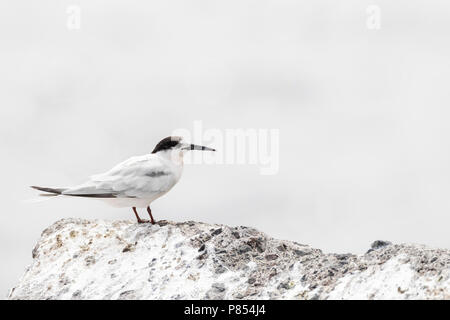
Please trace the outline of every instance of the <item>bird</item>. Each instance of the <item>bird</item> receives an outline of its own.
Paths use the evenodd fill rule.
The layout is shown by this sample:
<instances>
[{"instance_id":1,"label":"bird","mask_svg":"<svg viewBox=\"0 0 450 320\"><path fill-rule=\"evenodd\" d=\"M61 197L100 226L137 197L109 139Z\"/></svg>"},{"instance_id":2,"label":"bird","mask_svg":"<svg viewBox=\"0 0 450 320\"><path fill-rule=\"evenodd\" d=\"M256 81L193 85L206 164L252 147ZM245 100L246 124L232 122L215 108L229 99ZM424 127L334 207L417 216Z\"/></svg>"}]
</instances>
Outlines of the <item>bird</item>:
<instances>
[{"instance_id":1,"label":"bird","mask_svg":"<svg viewBox=\"0 0 450 320\"><path fill-rule=\"evenodd\" d=\"M118 164L108 171L103 173L91 176L89 180L82 184L65 188L54 188L35 186L30 187L45 193L39 196L58 196L100 199L115 207L131 207L134 213L138 223L148 223L155 224L150 205L155 200L169 192L180 179L183 171L183 157L188 150L216 151L215 149L185 142L184 138L177 136L170 136L163 139L158 143L150 154L132 157ZM146 208L151 221L141 219L136 208Z\"/></svg>"}]
</instances>

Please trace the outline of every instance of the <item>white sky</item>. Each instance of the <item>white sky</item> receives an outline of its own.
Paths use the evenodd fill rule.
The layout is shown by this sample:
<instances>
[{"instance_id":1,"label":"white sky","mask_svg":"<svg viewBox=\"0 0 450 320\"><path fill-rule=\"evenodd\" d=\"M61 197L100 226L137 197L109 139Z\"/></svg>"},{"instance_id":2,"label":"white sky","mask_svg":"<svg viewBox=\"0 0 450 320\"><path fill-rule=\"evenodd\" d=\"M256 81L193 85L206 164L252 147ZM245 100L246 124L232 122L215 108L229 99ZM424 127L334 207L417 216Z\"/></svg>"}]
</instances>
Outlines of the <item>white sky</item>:
<instances>
[{"instance_id":1,"label":"white sky","mask_svg":"<svg viewBox=\"0 0 450 320\"><path fill-rule=\"evenodd\" d=\"M448 1L259 1L170 0L166 1L16 1L0 2L0 143L3 211L0 215L0 294L5 296L31 261L31 251L42 230L57 219L68 217L115 219L133 219L131 210L110 208L100 202L78 199L59 199L33 205L23 201L36 195L28 185L62 186L80 183L91 174L102 172L130 156L148 153L159 140L179 128L191 129L195 120L201 120L205 129L261 128L280 130L280 169L278 175L262 176L254 165L188 165L180 182L169 194L154 203L152 209L157 219L190 220L255 227L277 238L290 239L332 252L364 252L373 240L382 239L398 242L414 242L450 248L449 224L450 194L449 109L450 53ZM66 9L71 3L81 6L81 30L66 29ZM369 30L366 26L368 4L377 4L381 10L381 30Z\"/></svg>"}]
</instances>

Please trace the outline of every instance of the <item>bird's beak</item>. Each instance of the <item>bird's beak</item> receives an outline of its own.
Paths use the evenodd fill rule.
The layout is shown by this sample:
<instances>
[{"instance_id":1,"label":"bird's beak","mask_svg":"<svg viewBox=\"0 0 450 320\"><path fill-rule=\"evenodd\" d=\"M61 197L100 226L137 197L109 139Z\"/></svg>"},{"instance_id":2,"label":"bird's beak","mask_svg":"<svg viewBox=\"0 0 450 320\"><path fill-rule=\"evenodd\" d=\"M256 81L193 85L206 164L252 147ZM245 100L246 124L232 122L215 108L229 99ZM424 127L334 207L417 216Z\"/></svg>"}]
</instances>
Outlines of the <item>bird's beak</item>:
<instances>
[{"instance_id":1,"label":"bird's beak","mask_svg":"<svg viewBox=\"0 0 450 320\"><path fill-rule=\"evenodd\" d=\"M203 146L201 146L193 144L188 144L185 149L188 150L193 150L210 151L216 151L215 149Z\"/></svg>"}]
</instances>

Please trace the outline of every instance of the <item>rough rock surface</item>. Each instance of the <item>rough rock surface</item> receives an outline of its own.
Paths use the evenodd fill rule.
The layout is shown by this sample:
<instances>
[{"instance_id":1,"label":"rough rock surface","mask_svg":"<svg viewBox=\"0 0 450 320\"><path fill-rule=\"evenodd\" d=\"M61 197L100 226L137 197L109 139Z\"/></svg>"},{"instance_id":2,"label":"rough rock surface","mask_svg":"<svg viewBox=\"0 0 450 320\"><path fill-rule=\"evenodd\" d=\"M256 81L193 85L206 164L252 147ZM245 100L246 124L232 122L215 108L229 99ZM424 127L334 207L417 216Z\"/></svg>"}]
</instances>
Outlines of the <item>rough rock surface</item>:
<instances>
[{"instance_id":1,"label":"rough rock surface","mask_svg":"<svg viewBox=\"0 0 450 320\"><path fill-rule=\"evenodd\" d=\"M33 251L33 263L28 268L17 286L10 291L9 299L450 299L450 250L428 248L424 246L407 244L397 245L381 241L374 242L371 249L364 255L342 254L325 254L320 250L293 242L274 239L254 229L245 227L232 227L194 222L177 223L162 221L155 225L139 224L129 221L116 221L65 219L57 222L45 230Z\"/></svg>"}]
</instances>

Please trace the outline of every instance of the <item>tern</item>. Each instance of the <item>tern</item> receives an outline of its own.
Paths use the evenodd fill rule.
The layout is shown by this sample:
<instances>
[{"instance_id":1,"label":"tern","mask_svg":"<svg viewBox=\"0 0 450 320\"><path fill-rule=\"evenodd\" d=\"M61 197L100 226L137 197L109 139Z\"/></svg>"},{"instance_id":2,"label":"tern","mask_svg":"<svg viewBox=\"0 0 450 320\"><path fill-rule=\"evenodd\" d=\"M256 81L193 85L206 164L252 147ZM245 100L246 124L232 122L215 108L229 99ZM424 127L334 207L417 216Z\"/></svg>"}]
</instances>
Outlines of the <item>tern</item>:
<instances>
[{"instance_id":1,"label":"tern","mask_svg":"<svg viewBox=\"0 0 450 320\"><path fill-rule=\"evenodd\" d=\"M216 151L214 149L185 142L183 138L176 136L170 136L160 141L153 150L151 154L133 157L117 165L107 172L91 176L88 181L80 185L64 188L53 188L34 186L30 187L46 193L40 196L64 196L100 199L116 207L131 207L136 217L138 223L149 222L140 218L136 208L147 208L151 223L155 224L150 207L151 203L171 190L181 177L183 169L183 156L188 150Z\"/></svg>"}]
</instances>

